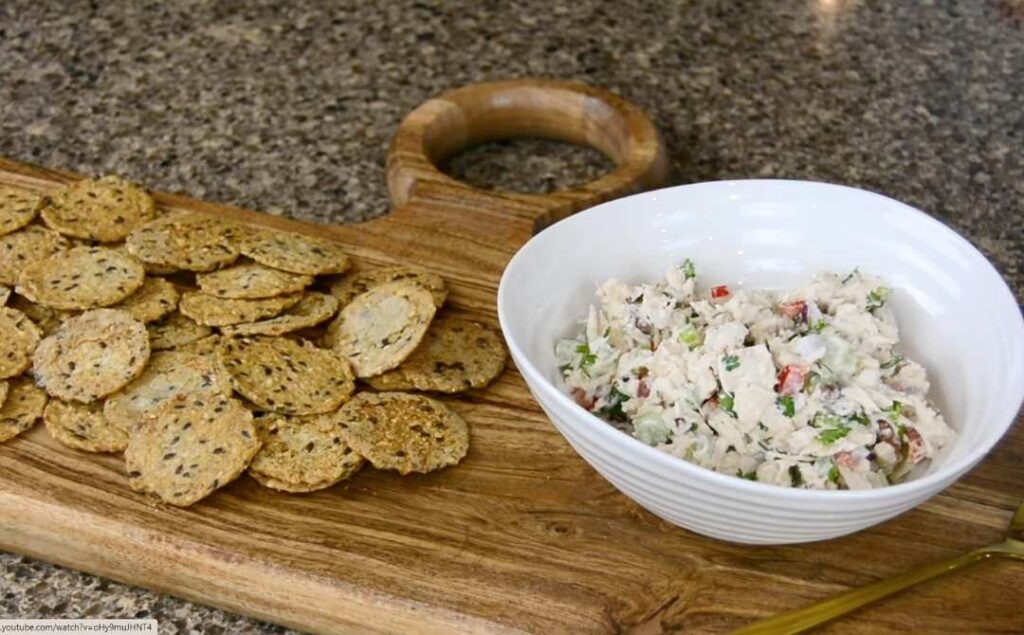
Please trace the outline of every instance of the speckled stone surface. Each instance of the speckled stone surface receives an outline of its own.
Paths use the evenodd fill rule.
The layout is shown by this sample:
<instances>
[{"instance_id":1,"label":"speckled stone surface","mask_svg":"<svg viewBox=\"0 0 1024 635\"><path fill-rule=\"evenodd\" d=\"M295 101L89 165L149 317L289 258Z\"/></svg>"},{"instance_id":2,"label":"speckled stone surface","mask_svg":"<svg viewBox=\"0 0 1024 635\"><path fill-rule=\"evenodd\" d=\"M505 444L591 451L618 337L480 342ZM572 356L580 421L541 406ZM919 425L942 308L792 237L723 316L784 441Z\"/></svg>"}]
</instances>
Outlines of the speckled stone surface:
<instances>
[{"instance_id":1,"label":"speckled stone surface","mask_svg":"<svg viewBox=\"0 0 1024 635\"><path fill-rule=\"evenodd\" d=\"M92 173L118 172L156 188L312 220L340 222L374 217L388 211L382 168L389 137L405 112L444 89L476 81L526 76L572 78L608 87L648 109L670 147L674 183L761 175L824 180L875 189L927 210L963 233L993 259L1019 296L1024 285L1024 80L1024 2L1017 0L930 2L831 0L659 3L594 1L353 3L302 1L51 2L8 0L0 4L0 156ZM275 632L281 629L10 555L0 557L0 616L154 616L166 633ZM519 142L476 149L450 161L449 171L480 185L543 192L588 180L610 167L598 153L554 143Z\"/></svg>"}]
</instances>

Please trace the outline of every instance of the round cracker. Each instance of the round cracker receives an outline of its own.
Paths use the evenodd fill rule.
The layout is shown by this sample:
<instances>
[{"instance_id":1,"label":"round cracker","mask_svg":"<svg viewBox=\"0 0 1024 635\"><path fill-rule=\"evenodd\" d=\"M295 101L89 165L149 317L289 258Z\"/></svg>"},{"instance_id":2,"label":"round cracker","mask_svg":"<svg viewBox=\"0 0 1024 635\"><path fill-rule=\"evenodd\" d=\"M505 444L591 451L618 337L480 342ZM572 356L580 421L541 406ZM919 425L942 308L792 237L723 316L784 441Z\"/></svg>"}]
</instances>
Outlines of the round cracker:
<instances>
[{"instance_id":1,"label":"round cracker","mask_svg":"<svg viewBox=\"0 0 1024 635\"><path fill-rule=\"evenodd\" d=\"M162 278L152 277L147 277L137 291L120 303L112 307L126 312L134 318L144 323L155 322L167 316L176 309L180 296L178 291L173 284Z\"/></svg>"},{"instance_id":2,"label":"round cracker","mask_svg":"<svg viewBox=\"0 0 1024 635\"><path fill-rule=\"evenodd\" d=\"M237 401L225 396L195 395L179 395L153 411L144 424L133 429L125 453L126 467L131 488L153 494L165 502L177 506L189 506L231 482L243 472L260 446L253 424L252 414Z\"/></svg>"},{"instance_id":3,"label":"round cracker","mask_svg":"<svg viewBox=\"0 0 1024 635\"><path fill-rule=\"evenodd\" d=\"M332 327L332 333L326 340L349 361L359 378L370 377L396 367L410 355L420 343L436 311L431 294L424 288L413 281L401 280L379 285L362 294L342 309Z\"/></svg>"},{"instance_id":4,"label":"round cracker","mask_svg":"<svg viewBox=\"0 0 1024 635\"><path fill-rule=\"evenodd\" d=\"M15 285L22 270L36 262L47 258L69 248L70 244L66 239L59 234L43 227L33 225L12 233L0 237L0 283L8 285Z\"/></svg>"},{"instance_id":5,"label":"round cracker","mask_svg":"<svg viewBox=\"0 0 1024 635\"><path fill-rule=\"evenodd\" d=\"M11 382L9 392L0 409L0 442L6 441L32 428L42 415L47 401L46 393L35 386L29 378L23 377Z\"/></svg>"},{"instance_id":6,"label":"round cracker","mask_svg":"<svg viewBox=\"0 0 1024 635\"><path fill-rule=\"evenodd\" d=\"M12 293L10 288L4 285L0 285L0 306L6 305Z\"/></svg>"},{"instance_id":7,"label":"round cracker","mask_svg":"<svg viewBox=\"0 0 1024 635\"><path fill-rule=\"evenodd\" d=\"M0 407L2 407L7 397L9 390L9 383L5 380L0 380Z\"/></svg>"},{"instance_id":8,"label":"round cracker","mask_svg":"<svg viewBox=\"0 0 1024 635\"><path fill-rule=\"evenodd\" d=\"M251 300L218 298L194 291L188 291L183 294L179 302L179 311L202 325L213 326L226 326L245 323L249 323L276 316L299 302L303 296L302 291L275 297Z\"/></svg>"},{"instance_id":9,"label":"round cracker","mask_svg":"<svg viewBox=\"0 0 1024 635\"><path fill-rule=\"evenodd\" d=\"M351 267L351 261L341 246L335 242L319 238L299 234L262 229L252 229L246 233L240 241L239 248L243 254L260 263L273 268L296 273L310 275L334 274L346 272Z\"/></svg>"},{"instance_id":10,"label":"round cracker","mask_svg":"<svg viewBox=\"0 0 1024 635\"><path fill-rule=\"evenodd\" d=\"M122 452L128 443L128 429L115 424L103 416L103 403L80 404L51 399L43 412L43 421L48 431L54 439L71 448L91 452Z\"/></svg>"},{"instance_id":11,"label":"round cracker","mask_svg":"<svg viewBox=\"0 0 1024 635\"><path fill-rule=\"evenodd\" d=\"M419 347L398 367L366 380L376 390L419 390L455 393L472 388L483 388L500 375L505 367L507 353L501 338L497 332L472 321L450 317L441 317L432 323Z\"/></svg>"},{"instance_id":12,"label":"round cracker","mask_svg":"<svg viewBox=\"0 0 1024 635\"><path fill-rule=\"evenodd\" d=\"M141 287L145 278L145 272L138 260L111 249L100 247L81 246L68 250L32 264L24 269L19 276L17 292L33 301L53 308L67 310L80 310L110 306L126 299Z\"/></svg>"},{"instance_id":13,"label":"round cracker","mask_svg":"<svg viewBox=\"0 0 1024 635\"><path fill-rule=\"evenodd\" d=\"M8 234L29 224L37 215L42 204L43 199L40 194L0 185L0 236Z\"/></svg>"},{"instance_id":14,"label":"round cracker","mask_svg":"<svg viewBox=\"0 0 1024 635\"><path fill-rule=\"evenodd\" d=\"M257 322L223 327L221 330L224 335L233 336L268 335L276 336L315 326L329 320L338 310L338 300L332 296L317 292L307 292L303 298L295 305L277 317Z\"/></svg>"},{"instance_id":15,"label":"round cracker","mask_svg":"<svg viewBox=\"0 0 1024 635\"><path fill-rule=\"evenodd\" d=\"M249 466L249 473L265 486L286 491L308 492L326 488L355 474L364 465L364 459L354 452L344 440L337 412L305 417L288 417L280 415L271 415L257 420L257 431L263 445Z\"/></svg>"},{"instance_id":16,"label":"round cracker","mask_svg":"<svg viewBox=\"0 0 1024 635\"><path fill-rule=\"evenodd\" d=\"M233 387L240 394L260 407L283 414L306 415L330 412L336 409L354 393L354 377L348 363L333 351L317 348L309 342L259 336L227 340L220 346L219 359L231 377Z\"/></svg>"},{"instance_id":17,"label":"round cracker","mask_svg":"<svg viewBox=\"0 0 1024 635\"><path fill-rule=\"evenodd\" d=\"M232 264L240 255L233 244L233 237L238 230L235 224L210 216L188 213L179 213L152 221L133 231L127 238L126 242L129 252L144 263L165 270L182 270L202 272L211 271Z\"/></svg>"},{"instance_id":18,"label":"round cracker","mask_svg":"<svg viewBox=\"0 0 1024 635\"><path fill-rule=\"evenodd\" d=\"M296 494L317 492L318 491L332 486L338 481L330 481L319 483L291 482L278 480L250 470L247 474L265 488Z\"/></svg>"},{"instance_id":19,"label":"round cracker","mask_svg":"<svg viewBox=\"0 0 1024 635\"><path fill-rule=\"evenodd\" d=\"M112 423L124 429L129 430L157 408L180 394L196 395L200 394L231 395L231 384L230 379L213 357L190 352L162 351L153 353L144 371L123 389L107 398L103 410L105 417Z\"/></svg>"},{"instance_id":20,"label":"round cracker","mask_svg":"<svg viewBox=\"0 0 1024 635\"><path fill-rule=\"evenodd\" d=\"M96 309L69 319L51 335L41 341L33 357L33 371L37 384L54 397L68 401L88 403L113 393L125 386L141 373L150 355L149 336L144 325L124 312L110 309Z\"/></svg>"},{"instance_id":21,"label":"round cracker","mask_svg":"<svg viewBox=\"0 0 1024 635\"><path fill-rule=\"evenodd\" d=\"M134 230L155 216L155 203L147 192L135 185L115 176L106 176L98 180L87 179L76 182L47 197L40 212L44 222L51 228L66 236L102 242L115 242L123 240Z\"/></svg>"},{"instance_id":22,"label":"round cracker","mask_svg":"<svg viewBox=\"0 0 1024 635\"><path fill-rule=\"evenodd\" d=\"M272 297L303 290L313 282L313 278L307 275L292 273L275 269L256 263L247 263L214 272L198 274L195 279L202 293L220 298L239 299L259 299Z\"/></svg>"},{"instance_id":23,"label":"round cracker","mask_svg":"<svg viewBox=\"0 0 1024 635\"><path fill-rule=\"evenodd\" d=\"M149 333L151 348L155 350L162 350L178 348L209 337L212 333L212 329L199 324L178 312L173 312L163 319L147 324L147 329Z\"/></svg>"},{"instance_id":24,"label":"round cracker","mask_svg":"<svg viewBox=\"0 0 1024 635\"><path fill-rule=\"evenodd\" d=\"M459 463L469 450L469 427L460 416L438 401L424 396L397 392L377 393L364 392L357 395L342 407L338 414L345 439L354 450L372 463L375 468L395 470L403 474L414 472L424 473Z\"/></svg>"},{"instance_id":25,"label":"round cracker","mask_svg":"<svg viewBox=\"0 0 1024 635\"><path fill-rule=\"evenodd\" d=\"M448 293L445 283L439 275L421 268L406 266L393 266L383 268L360 271L346 276L330 285L330 293L339 299L342 309L358 296L373 288L389 282L400 280L407 280L415 282L430 291L436 305L439 309L446 300Z\"/></svg>"},{"instance_id":26,"label":"round cracker","mask_svg":"<svg viewBox=\"0 0 1024 635\"><path fill-rule=\"evenodd\" d=\"M0 379L10 378L18 375L25 371L31 364L33 354L42 336L39 328L22 312L11 308L1 307L0 312Z\"/></svg>"}]
</instances>

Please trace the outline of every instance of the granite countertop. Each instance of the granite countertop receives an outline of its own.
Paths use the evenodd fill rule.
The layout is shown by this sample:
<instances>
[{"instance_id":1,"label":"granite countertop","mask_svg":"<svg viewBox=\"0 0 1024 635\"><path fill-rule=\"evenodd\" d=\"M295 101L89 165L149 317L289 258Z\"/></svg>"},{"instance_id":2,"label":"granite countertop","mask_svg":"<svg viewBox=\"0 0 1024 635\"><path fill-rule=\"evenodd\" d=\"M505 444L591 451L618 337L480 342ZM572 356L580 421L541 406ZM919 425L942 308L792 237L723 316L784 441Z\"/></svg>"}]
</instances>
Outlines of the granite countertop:
<instances>
[{"instance_id":1,"label":"granite countertop","mask_svg":"<svg viewBox=\"0 0 1024 635\"><path fill-rule=\"evenodd\" d=\"M778 2L604 3L598 1L499 3L469 1L400 3L156 1L52 3L15 0L0 4L0 156L89 173L120 173L152 187L309 220L340 222L372 218L389 210L382 168L389 137L405 113L443 89L478 81L533 75L577 79L614 90L651 112L670 149L674 182L764 176L826 180L874 189L929 211L964 234L992 259L1020 298L1024 283L1024 107L1024 0L885 2L806 0ZM277 632L283 629L9 554L0 554L0 617L156 617L164 633ZM483 186L542 192L590 180L610 166L597 152L551 142L524 141L486 146L463 154L446 166L451 173Z\"/></svg>"}]
</instances>

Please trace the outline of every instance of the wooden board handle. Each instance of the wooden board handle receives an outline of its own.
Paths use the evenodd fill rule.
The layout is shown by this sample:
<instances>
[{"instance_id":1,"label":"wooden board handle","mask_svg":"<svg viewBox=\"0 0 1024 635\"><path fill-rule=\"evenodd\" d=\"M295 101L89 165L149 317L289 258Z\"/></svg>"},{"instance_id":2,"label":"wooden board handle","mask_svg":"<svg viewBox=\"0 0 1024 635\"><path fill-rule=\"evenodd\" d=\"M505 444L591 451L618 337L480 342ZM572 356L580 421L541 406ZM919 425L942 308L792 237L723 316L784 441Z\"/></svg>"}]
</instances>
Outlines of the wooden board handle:
<instances>
[{"instance_id":1,"label":"wooden board handle","mask_svg":"<svg viewBox=\"0 0 1024 635\"><path fill-rule=\"evenodd\" d=\"M386 165L390 195L396 209L418 202L458 201L502 211L521 220L532 221L534 232L590 205L665 184L668 174L666 151L654 125L640 108L609 92L577 82L534 79L523 79L470 85L449 91L422 104L403 120L392 141ZM594 147L614 161L617 167L610 173L581 187L547 194L533 194L483 190L450 178L437 167L443 160L468 147L494 140L519 137L540 137Z\"/></svg>"}]
</instances>

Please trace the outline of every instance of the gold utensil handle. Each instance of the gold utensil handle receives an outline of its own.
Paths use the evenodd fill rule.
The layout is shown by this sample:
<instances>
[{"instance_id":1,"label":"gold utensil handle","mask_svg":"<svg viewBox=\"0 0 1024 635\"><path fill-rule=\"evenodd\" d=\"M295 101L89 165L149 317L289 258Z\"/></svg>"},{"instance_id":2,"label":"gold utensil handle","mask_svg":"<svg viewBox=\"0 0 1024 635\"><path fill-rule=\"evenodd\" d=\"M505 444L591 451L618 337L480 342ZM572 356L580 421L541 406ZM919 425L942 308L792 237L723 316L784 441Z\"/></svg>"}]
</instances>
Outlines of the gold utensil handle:
<instances>
[{"instance_id":1,"label":"gold utensil handle","mask_svg":"<svg viewBox=\"0 0 1024 635\"><path fill-rule=\"evenodd\" d=\"M933 578L955 571L979 561L1002 555L1011 555L1001 544L978 549L944 561L925 566L915 570L848 591L826 600L765 619L733 631L733 635L776 635L802 633L872 602Z\"/></svg>"}]
</instances>

